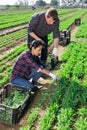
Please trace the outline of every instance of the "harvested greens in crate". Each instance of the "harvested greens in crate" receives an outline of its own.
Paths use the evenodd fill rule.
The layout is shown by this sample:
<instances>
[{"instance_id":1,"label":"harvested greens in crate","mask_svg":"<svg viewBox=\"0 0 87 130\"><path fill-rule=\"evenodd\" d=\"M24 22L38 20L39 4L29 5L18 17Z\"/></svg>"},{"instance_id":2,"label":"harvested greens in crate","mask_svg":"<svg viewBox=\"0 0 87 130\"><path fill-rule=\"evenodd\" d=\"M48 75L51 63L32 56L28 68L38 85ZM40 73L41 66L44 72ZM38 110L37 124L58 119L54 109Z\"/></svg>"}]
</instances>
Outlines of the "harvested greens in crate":
<instances>
[{"instance_id":1,"label":"harvested greens in crate","mask_svg":"<svg viewBox=\"0 0 87 130\"><path fill-rule=\"evenodd\" d=\"M22 115L24 109L29 102L30 94L30 93L26 91L27 92L19 91L15 88L17 87L14 87L10 84L8 84L4 86L5 87L1 89L0 92L0 122L11 123L9 124L14 124L18 123L19 120Z\"/></svg>"}]
</instances>

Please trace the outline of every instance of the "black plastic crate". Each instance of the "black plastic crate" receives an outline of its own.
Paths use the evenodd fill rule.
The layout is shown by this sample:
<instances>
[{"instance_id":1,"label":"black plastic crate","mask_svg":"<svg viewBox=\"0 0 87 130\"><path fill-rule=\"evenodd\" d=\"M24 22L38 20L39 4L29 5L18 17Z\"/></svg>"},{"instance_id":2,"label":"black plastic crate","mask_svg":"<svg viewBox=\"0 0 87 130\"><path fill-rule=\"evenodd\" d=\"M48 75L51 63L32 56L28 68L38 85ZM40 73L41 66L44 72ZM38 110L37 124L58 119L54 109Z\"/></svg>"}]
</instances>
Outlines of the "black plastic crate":
<instances>
[{"instance_id":1,"label":"black plastic crate","mask_svg":"<svg viewBox=\"0 0 87 130\"><path fill-rule=\"evenodd\" d=\"M10 96L12 92L16 91L14 90L19 91L15 88L17 87L14 87L10 84L8 84L4 86L0 91L0 122L2 122L10 124L14 124L18 123L19 120L23 113L23 111L29 102L30 100L30 93L28 92L22 92L21 90L21 93L26 93L26 97L25 95L24 99L21 104L17 104L19 105L15 107L12 107L8 105L4 105L3 102L6 98Z\"/></svg>"},{"instance_id":2,"label":"black plastic crate","mask_svg":"<svg viewBox=\"0 0 87 130\"><path fill-rule=\"evenodd\" d=\"M62 30L64 31L60 31L60 39L59 44L63 46L65 46L69 44L71 40L71 34L70 30Z\"/></svg>"},{"instance_id":3,"label":"black plastic crate","mask_svg":"<svg viewBox=\"0 0 87 130\"><path fill-rule=\"evenodd\" d=\"M79 18L75 19L75 24L76 26L80 26L81 24L81 20L82 19Z\"/></svg>"}]
</instances>

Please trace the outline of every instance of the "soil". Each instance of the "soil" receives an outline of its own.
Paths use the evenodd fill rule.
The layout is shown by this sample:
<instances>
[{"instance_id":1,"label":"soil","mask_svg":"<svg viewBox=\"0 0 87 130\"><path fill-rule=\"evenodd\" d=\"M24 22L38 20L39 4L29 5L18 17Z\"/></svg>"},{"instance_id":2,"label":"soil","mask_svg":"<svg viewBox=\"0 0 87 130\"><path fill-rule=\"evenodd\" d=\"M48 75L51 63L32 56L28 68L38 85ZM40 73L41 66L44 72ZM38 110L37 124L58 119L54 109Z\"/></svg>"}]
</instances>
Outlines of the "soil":
<instances>
[{"instance_id":1,"label":"soil","mask_svg":"<svg viewBox=\"0 0 87 130\"><path fill-rule=\"evenodd\" d=\"M15 27L10 27L5 29L1 29L0 32L0 36L2 36L16 31L27 27L29 25L27 24L21 24L23 25L13 26Z\"/></svg>"},{"instance_id":2,"label":"soil","mask_svg":"<svg viewBox=\"0 0 87 130\"><path fill-rule=\"evenodd\" d=\"M19 130L19 127L24 125L25 124L27 119L27 115L29 115L29 113L31 110L31 109L35 107L39 99L40 98L41 98L43 93L47 88L48 84L50 84L50 80L49 79L45 79L41 78L40 81L40 82L44 84L44 86L40 91L33 94L32 95L32 103L30 103L27 110L21 119L18 124L14 125L9 125L1 123L0 124L0 129L3 130ZM34 124L34 130L39 130L38 126L39 118L40 117L41 117L45 114L45 110L47 105L49 102L50 101L46 100L43 105L41 109L40 110L39 115L37 119ZM62 46L60 44L58 47L59 51L58 55L60 61L61 59L61 57L65 50L66 50L66 46ZM74 37L74 35L78 27L74 26L73 26L71 30L71 41ZM56 86L56 84L53 88L52 86L52 90L48 90L51 91L53 92L55 90Z\"/></svg>"}]
</instances>

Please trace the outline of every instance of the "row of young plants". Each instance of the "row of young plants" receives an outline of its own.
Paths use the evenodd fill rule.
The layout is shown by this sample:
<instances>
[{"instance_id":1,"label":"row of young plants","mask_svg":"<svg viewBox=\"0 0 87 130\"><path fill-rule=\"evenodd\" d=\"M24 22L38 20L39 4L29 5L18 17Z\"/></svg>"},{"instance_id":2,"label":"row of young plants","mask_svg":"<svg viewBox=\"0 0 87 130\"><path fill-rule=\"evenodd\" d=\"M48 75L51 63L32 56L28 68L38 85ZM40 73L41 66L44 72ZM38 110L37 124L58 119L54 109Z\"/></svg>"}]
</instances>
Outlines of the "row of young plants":
<instances>
[{"instance_id":1,"label":"row of young plants","mask_svg":"<svg viewBox=\"0 0 87 130\"><path fill-rule=\"evenodd\" d=\"M68 56L66 52L66 54L65 56L67 56L65 57L63 57L63 61L66 60L67 57L68 57L67 65L65 66L67 79L68 77L71 78L68 76L72 76L72 74L73 74L79 78L83 78L84 76L84 65L86 64L85 60L87 57L86 58L87 49L85 44L78 44L74 42L73 41L73 46L71 45L72 48L74 48L73 51L71 48L71 50L69 50L68 51ZM71 51L72 50L72 54L71 58L69 55L69 51L71 52ZM81 53L82 50L83 53ZM77 54L78 51L78 56ZM69 71L68 69L69 67Z\"/></svg>"},{"instance_id":2,"label":"row of young plants","mask_svg":"<svg viewBox=\"0 0 87 130\"><path fill-rule=\"evenodd\" d=\"M0 46L1 48L7 45L7 46L11 47L10 46L12 47L14 44L12 43L26 36L27 32L27 29L22 29L20 30L7 35L5 35L1 37L0 38ZM51 42L52 44L52 34L50 34L49 37L49 46ZM66 16L67 18L67 13ZM63 17L63 16L62 15L62 17ZM64 16L64 18L65 18L65 17Z\"/></svg>"},{"instance_id":3,"label":"row of young plants","mask_svg":"<svg viewBox=\"0 0 87 130\"><path fill-rule=\"evenodd\" d=\"M13 46L15 44L12 44L19 40L26 37L27 35L27 29L22 29L20 30L19 30L15 32L9 33L11 34L5 35L0 37L0 49L5 46L8 45L9 46Z\"/></svg>"},{"instance_id":4,"label":"row of young plants","mask_svg":"<svg viewBox=\"0 0 87 130\"><path fill-rule=\"evenodd\" d=\"M60 23L60 30L64 30L69 29L72 24L74 23L75 19L79 18L80 17L86 13L87 13L87 10L83 9L85 10L81 10L81 11L76 13L73 17L71 17L66 20L65 21L65 22Z\"/></svg>"},{"instance_id":5,"label":"row of young plants","mask_svg":"<svg viewBox=\"0 0 87 130\"><path fill-rule=\"evenodd\" d=\"M80 26L78 30L75 35L76 38L87 38L87 30L86 32L87 24L87 14L86 16L83 21L82 21Z\"/></svg>"},{"instance_id":6,"label":"row of young plants","mask_svg":"<svg viewBox=\"0 0 87 130\"><path fill-rule=\"evenodd\" d=\"M85 130L85 129L82 129L81 129L80 125L83 125L83 128L84 128L84 125L82 123L82 121L77 127L76 129L76 125L79 119L80 114L79 116L77 113L78 109L82 109L85 105L86 107L87 100L86 102L87 98L87 89L84 89L83 86L82 86L74 80L73 79L70 83L69 81L70 85L69 83L67 87L66 85L66 90L64 95L62 99L62 103L61 106L59 114L58 112L56 127L58 130L62 130L62 129L66 130L71 129L71 130L75 129L77 130L77 128L82 130ZM87 125L85 125L85 127L87 130ZM86 115L84 118L86 118L87 119Z\"/></svg>"},{"instance_id":7,"label":"row of young plants","mask_svg":"<svg viewBox=\"0 0 87 130\"><path fill-rule=\"evenodd\" d=\"M63 9L58 9L58 13L60 16L63 15L70 13L72 13L74 11L78 11L80 9L76 8L78 9L72 8L68 8L70 9L65 8Z\"/></svg>"},{"instance_id":8,"label":"row of young plants","mask_svg":"<svg viewBox=\"0 0 87 130\"><path fill-rule=\"evenodd\" d=\"M25 8L17 9L11 8L13 9L5 10L6 9L0 10L0 17L2 17L8 15L12 15L18 13L18 14L23 13L23 14L28 12L32 12L32 10L33 9L29 8L25 9L27 8L23 9Z\"/></svg>"},{"instance_id":9,"label":"row of young plants","mask_svg":"<svg viewBox=\"0 0 87 130\"><path fill-rule=\"evenodd\" d=\"M25 126L24 127L20 127L20 130L33 130L33 128L32 128L34 123L38 116L39 112L40 109L38 108L34 108L28 118Z\"/></svg>"},{"instance_id":10,"label":"row of young plants","mask_svg":"<svg viewBox=\"0 0 87 130\"><path fill-rule=\"evenodd\" d=\"M27 45L25 42L24 44L19 46L20 47L17 47L12 51L0 58L0 88L4 86L3 85L7 83L8 82L9 82L10 75L11 73L12 67L19 54L23 52L23 51L27 49Z\"/></svg>"},{"instance_id":11,"label":"row of young plants","mask_svg":"<svg viewBox=\"0 0 87 130\"><path fill-rule=\"evenodd\" d=\"M8 15L4 16L6 17L1 18L1 21L4 21L5 18L7 21L7 23L5 20L5 23L1 23L0 25L0 29L4 29L5 28L14 26L26 23L28 23L31 16L32 15L36 12L34 11L26 13L23 14L21 12L19 16L19 14L14 14L8 17Z\"/></svg>"},{"instance_id":12,"label":"row of young plants","mask_svg":"<svg viewBox=\"0 0 87 130\"><path fill-rule=\"evenodd\" d=\"M69 126L69 122L70 122L73 111L71 108L67 109L61 108L61 105L60 105L62 97L64 93L64 90L66 86L64 84L65 79L64 78L60 78L62 79L58 82L57 88L55 92L53 99L52 97L52 101L51 103L46 110L46 114L38 121L40 121L39 125L39 129L42 130L47 129L45 130L55 129L62 130L68 128L67 126ZM68 82L69 81L66 81L66 85ZM58 119L58 123L57 121Z\"/></svg>"},{"instance_id":13,"label":"row of young plants","mask_svg":"<svg viewBox=\"0 0 87 130\"><path fill-rule=\"evenodd\" d=\"M64 56L66 57L67 56L68 58L65 58L66 59L67 59L65 65L62 69L61 72L62 72L61 75L63 74L63 76L67 77L65 78L69 78L69 81L71 78L71 81L74 81L68 85L66 89L67 89L65 95L64 93L64 98L62 102L62 107L64 108L68 108L68 107L73 109L74 113L74 115L72 117L71 124L68 125L70 126L66 129L75 129L77 130L77 128L83 130L87 129L87 127L86 125L84 126L81 121L81 124L77 125L77 123L79 119L79 115L77 115L78 108L79 110L81 106L81 110L85 105L86 107L87 99L87 88L84 88L83 83L82 85L81 79L77 76L79 75L73 75L75 74L71 72L71 73L69 73L68 77L67 76L66 74L69 69L71 70L71 63L69 66L69 60L74 59L79 63L78 61L82 59L78 59L79 55L79 53L77 52L84 53L86 49L85 50L86 44L83 44L85 45L79 43L75 44L73 42L73 46L72 49L70 49L72 45L67 49L71 50L69 53L69 50L67 54L67 50L66 53ZM66 71L66 67L68 63L68 68ZM74 48L75 50L74 54L73 53L73 52ZM80 55L80 58L84 56ZM74 65L72 68L73 69L75 65L75 62ZM77 71L79 71L78 68L77 66ZM84 45L84 49L82 49L83 47ZM86 52L84 55L86 56ZM75 56L73 57L71 56L73 55ZM79 127L81 126L83 125L83 127ZM64 60L64 58L64 57L63 58L63 62ZM87 116L84 117L87 118ZM80 47L78 46L81 45ZM66 55L68 54L68 56ZM70 57L71 57L72 57L71 59ZM72 73L72 77L71 76ZM62 130L62 128L60 129ZM85 60L85 57L84 58Z\"/></svg>"},{"instance_id":14,"label":"row of young plants","mask_svg":"<svg viewBox=\"0 0 87 130\"><path fill-rule=\"evenodd\" d=\"M15 13L11 14L13 13L6 15L2 15L1 18L0 25L0 29L2 29L13 26L19 25L24 23L28 23L31 16L32 15L35 13L36 13L37 10L33 11L28 10L30 11L28 12L29 11L25 12L21 12ZM3 22L2 23L2 21L3 21Z\"/></svg>"},{"instance_id":15,"label":"row of young plants","mask_svg":"<svg viewBox=\"0 0 87 130\"><path fill-rule=\"evenodd\" d=\"M5 35L0 37L0 48L4 46L9 44L10 47L15 41L16 41L24 37L26 37L27 33L27 29L22 29L20 30L19 30L15 32L9 33L11 34ZM65 15L66 17L68 16L66 15ZM63 16L62 15L62 17L63 17Z\"/></svg>"},{"instance_id":16,"label":"row of young plants","mask_svg":"<svg viewBox=\"0 0 87 130\"><path fill-rule=\"evenodd\" d=\"M4 46L9 46L10 47L11 46L12 47L14 44L12 44L19 40L19 39L26 37L27 34L27 29L22 29L15 32L13 32L7 35L5 35L0 37L0 48L3 48ZM67 19L67 17L71 16L71 14L70 13L67 14L68 13L64 14L64 16L62 15L62 16L60 16L60 21L62 19L63 20L63 19ZM51 36L49 37L49 45L51 43L52 40L52 38L50 39ZM74 10L73 15L76 13ZM69 11L71 12L72 10ZM66 12L67 10L65 10ZM78 11L78 10L77 10ZM60 12L61 13L61 12ZM52 34L51 34L52 35Z\"/></svg>"},{"instance_id":17,"label":"row of young plants","mask_svg":"<svg viewBox=\"0 0 87 130\"><path fill-rule=\"evenodd\" d=\"M61 15L59 16L60 20L60 23L65 20L72 17L80 12L80 10L73 10L73 12L68 12L68 14Z\"/></svg>"},{"instance_id":18,"label":"row of young plants","mask_svg":"<svg viewBox=\"0 0 87 130\"><path fill-rule=\"evenodd\" d=\"M52 88L54 84L52 80L51 83L47 88L48 88L48 89L44 91L43 92L42 98L38 98L40 99L37 101L36 107L35 105L33 109L32 107L31 113L30 111L27 118L27 121L25 125L21 127L20 126L20 130L34 130L35 128L35 120L37 120L38 119L39 121L37 122L42 122L44 121L43 120L45 120L45 124L46 125L42 126L44 125L40 126L40 130L42 130L44 126L44 129L47 130L49 128L51 128L51 123L53 122L53 118L55 118L58 108L58 106L55 102L53 106L50 105L50 108L48 108L48 111L51 111L47 113L49 114L47 115L49 115L46 119L42 119L42 121L40 120L41 119L40 116L40 112L43 111L45 112L45 108L44 110L41 110L43 106L45 101L48 100L48 104L46 105L51 104L52 104L54 98L56 100L55 96L57 96L57 94L51 92L54 92L52 91L51 90L51 86ZM51 113L51 117L50 115ZM39 117L39 119L37 118ZM53 98L50 98L51 97ZM38 128L39 130L39 127Z\"/></svg>"},{"instance_id":19,"label":"row of young plants","mask_svg":"<svg viewBox=\"0 0 87 130\"><path fill-rule=\"evenodd\" d=\"M68 59L64 61L64 58L63 59L64 64L60 70L60 72L55 71L60 75L61 78L58 84L57 90L56 91L57 95L55 97L55 101L53 98L53 104L50 104L52 105L48 107L47 110L46 114L40 120L40 130L45 130L43 129L49 130L55 128L57 130L75 130L73 129L80 130L86 130L87 128L87 122L86 124L87 118L87 113L86 115L87 107L86 108L87 100L87 85L85 86L83 86L83 83L79 77L73 73L72 72L72 77L70 72L68 78L66 74L69 69L70 69L69 73L71 70L71 64L69 65L67 71L66 68L67 64L69 64L69 60L76 59L79 65L79 63L78 61L82 59L77 59L77 58L79 54L78 55L78 51L79 49L79 53L84 53L86 49L85 48L87 45L85 44L75 43L77 44L72 43L71 45L70 43L70 47L69 49L69 46L67 50L71 50L70 48L72 47L72 50L74 50L74 49L76 50L71 52L71 51L66 52L63 56L64 57L66 55L68 58ZM56 111L56 109L50 111L50 107L53 108L53 107L55 103L58 105L56 116L54 119L51 114L51 113L54 113L54 110ZM50 115L53 119L50 123ZM84 57L84 59L87 58L85 52ZM75 64L75 62L73 66L72 68L74 68ZM81 45L80 48L77 46ZM82 57L84 56L80 56L80 58ZM67 55L68 55L70 56L68 57ZM74 57L71 56L74 55ZM55 124L54 122L55 119ZM76 55L75 53L76 51ZM82 49L83 48L85 49ZM78 67L77 68L78 70ZM83 70L84 72L84 69ZM55 117L55 114L54 115Z\"/></svg>"},{"instance_id":20,"label":"row of young plants","mask_svg":"<svg viewBox=\"0 0 87 130\"><path fill-rule=\"evenodd\" d=\"M46 9L42 10L44 9L40 9L33 11L29 10L29 13L28 10L25 12L24 13L22 9L22 11L17 13L18 12L14 13L10 13L6 15L4 15L4 14L0 16L1 17L0 24L0 29L2 29L13 26L19 25L24 23L28 23L31 15L33 15L35 13L41 11L39 12L44 11L46 11ZM62 14L70 12L69 11L71 12L75 9L62 9L64 10L59 9L58 12L58 14Z\"/></svg>"},{"instance_id":21,"label":"row of young plants","mask_svg":"<svg viewBox=\"0 0 87 130\"><path fill-rule=\"evenodd\" d=\"M26 36L27 32L27 29L22 29L20 30L7 35L5 35L1 37L0 38L0 47L2 47L6 45L9 46L12 46L12 43ZM52 41L52 34L50 34L49 37L49 45ZM64 21L60 24L64 23L65 26L64 27L65 30L66 24L67 22ZM68 14L64 15L64 18L64 19L68 17L67 15ZM77 14L78 10L76 13L75 11L73 15ZM63 21L63 15L61 18L60 16L60 21L61 19L62 18ZM69 26L71 23L70 21L70 23ZM69 13L68 15L70 15ZM66 29L67 29L67 28L66 27ZM10 45L8 45L8 44L9 44Z\"/></svg>"}]
</instances>

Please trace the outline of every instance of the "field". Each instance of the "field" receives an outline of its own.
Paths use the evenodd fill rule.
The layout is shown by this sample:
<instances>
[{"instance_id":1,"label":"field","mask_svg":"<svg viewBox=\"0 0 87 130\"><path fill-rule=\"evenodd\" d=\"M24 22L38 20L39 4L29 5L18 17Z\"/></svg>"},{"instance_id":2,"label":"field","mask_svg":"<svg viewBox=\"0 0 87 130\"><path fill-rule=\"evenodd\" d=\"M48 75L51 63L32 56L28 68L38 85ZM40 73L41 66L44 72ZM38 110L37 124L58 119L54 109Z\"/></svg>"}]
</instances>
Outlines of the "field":
<instances>
[{"instance_id":1,"label":"field","mask_svg":"<svg viewBox=\"0 0 87 130\"><path fill-rule=\"evenodd\" d=\"M87 9L80 9L76 8L74 9L58 9L58 11L60 22L60 31L65 30L69 30L71 33L71 43L66 46L62 46L61 43L58 47L59 51L58 55L59 57L59 63L53 71L60 79L58 82L54 82L51 78L43 79L42 80L43 85L44 83L44 87L40 90L32 94L30 103L27 107L25 112L20 120L17 125L12 125L0 123L0 129L3 130L87 130L87 30ZM45 11L44 9L40 9L32 10L28 9L30 10L21 10L17 11L13 10L11 12L9 11L1 11L0 14L0 90L4 85L9 82L10 72L11 74L12 67L19 54L28 49L26 40L27 36L27 29L28 23L32 15L37 12L41 11ZM75 26L75 19L79 18L82 19L81 20L81 25L79 26ZM52 38L52 34L49 34L49 48L51 45L53 40Z\"/></svg>"}]
</instances>

